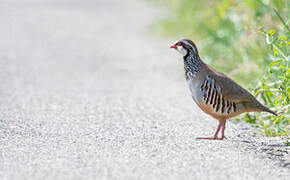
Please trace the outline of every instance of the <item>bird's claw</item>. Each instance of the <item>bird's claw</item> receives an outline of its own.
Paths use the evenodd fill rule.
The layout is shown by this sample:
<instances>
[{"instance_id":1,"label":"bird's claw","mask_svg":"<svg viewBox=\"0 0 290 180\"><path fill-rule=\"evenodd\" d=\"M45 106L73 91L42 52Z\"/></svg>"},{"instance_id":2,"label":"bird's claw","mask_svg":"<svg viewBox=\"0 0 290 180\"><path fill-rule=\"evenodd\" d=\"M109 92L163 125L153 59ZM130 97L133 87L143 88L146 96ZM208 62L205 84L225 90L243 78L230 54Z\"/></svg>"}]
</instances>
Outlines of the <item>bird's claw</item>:
<instances>
[{"instance_id":1,"label":"bird's claw","mask_svg":"<svg viewBox=\"0 0 290 180\"><path fill-rule=\"evenodd\" d=\"M195 139L204 140L222 140L226 137L198 137Z\"/></svg>"}]
</instances>

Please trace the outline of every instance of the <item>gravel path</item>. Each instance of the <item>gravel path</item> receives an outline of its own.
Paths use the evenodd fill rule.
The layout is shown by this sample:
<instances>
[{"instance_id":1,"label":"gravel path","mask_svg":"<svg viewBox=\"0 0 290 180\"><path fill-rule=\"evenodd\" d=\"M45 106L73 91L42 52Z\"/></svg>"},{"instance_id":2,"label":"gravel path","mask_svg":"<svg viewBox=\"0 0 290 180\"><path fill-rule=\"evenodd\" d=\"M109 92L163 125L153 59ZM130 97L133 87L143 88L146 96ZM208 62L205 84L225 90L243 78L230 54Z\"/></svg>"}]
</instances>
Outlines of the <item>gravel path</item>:
<instances>
[{"instance_id":1,"label":"gravel path","mask_svg":"<svg viewBox=\"0 0 290 180\"><path fill-rule=\"evenodd\" d=\"M0 0L0 180L21 179L49 179L53 180L74 179L139 179L287 179L290 175L289 149L281 144L280 138L266 138L255 135L253 129L246 124L229 122L226 130L227 140L221 141L196 141L195 136L212 135L217 122L204 114L193 104L183 76L182 64L177 53L168 49L169 41L159 39L148 33L148 27L160 13L149 3L131 0L88 0L84 1L70 0L25 0Z\"/></svg>"}]
</instances>

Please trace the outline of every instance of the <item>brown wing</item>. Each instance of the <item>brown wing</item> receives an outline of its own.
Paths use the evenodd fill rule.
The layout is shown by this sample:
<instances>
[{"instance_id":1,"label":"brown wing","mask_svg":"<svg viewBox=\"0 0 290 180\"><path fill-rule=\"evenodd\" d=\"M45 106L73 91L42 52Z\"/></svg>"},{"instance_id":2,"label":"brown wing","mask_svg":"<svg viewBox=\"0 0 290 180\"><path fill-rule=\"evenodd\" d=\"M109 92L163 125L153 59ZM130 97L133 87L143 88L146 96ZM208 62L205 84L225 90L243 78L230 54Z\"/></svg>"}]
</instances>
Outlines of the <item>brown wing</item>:
<instances>
[{"instance_id":1,"label":"brown wing","mask_svg":"<svg viewBox=\"0 0 290 180\"><path fill-rule=\"evenodd\" d=\"M206 75L202 83L200 88L203 96L204 102L206 105L210 105L215 113L222 115L233 113L239 114L245 112L241 108L248 112L255 111L264 111L269 112L277 116L277 114L261 104L253 95L224 74L217 71L212 67L207 65L208 70L206 68L204 72ZM241 107L240 108L239 112L237 112L237 106ZM211 114L214 115L216 114Z\"/></svg>"},{"instance_id":2,"label":"brown wing","mask_svg":"<svg viewBox=\"0 0 290 180\"><path fill-rule=\"evenodd\" d=\"M214 68L208 65L207 66L211 72L208 78L212 79L219 88L221 93L224 98L230 100L228 101L237 102L250 102L255 101L255 97L245 89L239 85L231 79L224 74L215 70Z\"/></svg>"}]
</instances>

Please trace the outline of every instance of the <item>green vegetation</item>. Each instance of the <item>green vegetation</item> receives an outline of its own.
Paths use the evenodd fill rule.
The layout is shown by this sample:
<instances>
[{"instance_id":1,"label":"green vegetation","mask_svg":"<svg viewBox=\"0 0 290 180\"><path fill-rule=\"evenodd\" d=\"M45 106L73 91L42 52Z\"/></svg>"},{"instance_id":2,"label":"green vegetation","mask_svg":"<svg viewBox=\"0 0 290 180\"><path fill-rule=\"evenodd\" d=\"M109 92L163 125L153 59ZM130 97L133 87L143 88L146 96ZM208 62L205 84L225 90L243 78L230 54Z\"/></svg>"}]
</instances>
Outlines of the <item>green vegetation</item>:
<instances>
[{"instance_id":1,"label":"green vegetation","mask_svg":"<svg viewBox=\"0 0 290 180\"><path fill-rule=\"evenodd\" d=\"M273 55L270 58L271 62L268 66L267 71L259 84L254 88L254 92L256 96L260 96L264 102L269 107L276 110L279 114L279 116L274 116L272 115L259 113L252 117L248 115L244 116L244 120L251 123L259 123L264 129L264 134L273 136L289 134L289 128L290 120L289 116L290 110L290 97L289 99L290 91L290 75L289 60L287 52L288 47L290 43L289 38L289 29L288 32L288 38L284 35L278 35L274 30L270 30L266 32L262 31L266 38L266 41L269 47L269 53ZM287 124L288 126L288 133L287 130Z\"/></svg>"},{"instance_id":2,"label":"green vegetation","mask_svg":"<svg viewBox=\"0 0 290 180\"><path fill-rule=\"evenodd\" d=\"M266 135L274 136L279 135L286 135L290 133L289 100L290 92L289 43L290 33L288 21L290 2L287 0L247 0L243 1L235 0L221 0L217 1L207 0L200 1L196 0L156 0L167 6L170 12L170 16L157 22L155 26L155 30L164 35L179 37L187 37L193 39L199 47L200 53L203 60L229 75L235 80L244 86L249 88L265 104L273 110L279 113L278 117L272 115L267 113L256 113L253 115L247 114L239 118L261 127Z\"/></svg>"}]
</instances>

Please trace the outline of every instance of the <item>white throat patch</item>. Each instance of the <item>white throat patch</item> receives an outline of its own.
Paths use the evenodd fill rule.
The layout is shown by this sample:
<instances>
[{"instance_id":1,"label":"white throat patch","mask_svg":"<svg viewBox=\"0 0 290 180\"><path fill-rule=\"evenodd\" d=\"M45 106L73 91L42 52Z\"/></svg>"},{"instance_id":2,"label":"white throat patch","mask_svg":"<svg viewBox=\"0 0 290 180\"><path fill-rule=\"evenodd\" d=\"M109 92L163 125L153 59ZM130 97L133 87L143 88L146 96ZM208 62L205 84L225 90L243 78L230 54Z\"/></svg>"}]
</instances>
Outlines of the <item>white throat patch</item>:
<instances>
[{"instance_id":1,"label":"white throat patch","mask_svg":"<svg viewBox=\"0 0 290 180\"><path fill-rule=\"evenodd\" d=\"M187 55L187 50L185 49L181 46L177 46L176 50L184 56Z\"/></svg>"}]
</instances>

